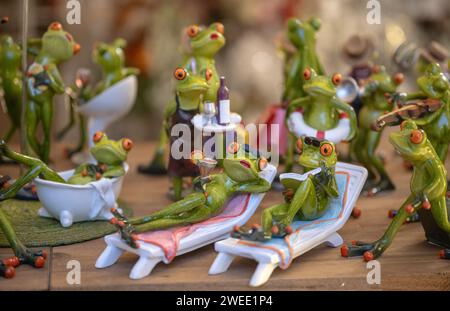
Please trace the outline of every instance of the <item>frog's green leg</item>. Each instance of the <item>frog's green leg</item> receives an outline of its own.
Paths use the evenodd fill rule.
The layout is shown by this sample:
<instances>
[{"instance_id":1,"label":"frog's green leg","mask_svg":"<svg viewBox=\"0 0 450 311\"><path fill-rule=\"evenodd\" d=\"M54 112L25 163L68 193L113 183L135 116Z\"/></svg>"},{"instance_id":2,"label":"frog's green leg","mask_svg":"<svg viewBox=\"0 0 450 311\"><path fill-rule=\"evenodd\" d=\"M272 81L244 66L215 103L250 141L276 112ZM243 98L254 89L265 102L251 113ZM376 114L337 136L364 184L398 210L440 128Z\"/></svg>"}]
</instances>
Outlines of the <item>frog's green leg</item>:
<instances>
[{"instance_id":1,"label":"frog's green leg","mask_svg":"<svg viewBox=\"0 0 450 311\"><path fill-rule=\"evenodd\" d=\"M234 192L249 193L260 193L269 191L271 187L271 185L267 180L259 178L257 181L240 184L236 185L233 189Z\"/></svg>"},{"instance_id":2,"label":"frog's green leg","mask_svg":"<svg viewBox=\"0 0 450 311\"><path fill-rule=\"evenodd\" d=\"M290 208L290 204L286 203L282 203L284 204L280 204L272 206L263 210L262 217L262 223L264 235L264 237L270 238L274 232L272 230L274 226L274 224L279 222L287 216L289 208Z\"/></svg>"},{"instance_id":3,"label":"frog's green leg","mask_svg":"<svg viewBox=\"0 0 450 311\"><path fill-rule=\"evenodd\" d=\"M78 115L79 123L79 141L77 146L73 149L68 150L68 156L70 157L75 154L82 151L87 142L87 138L86 121L84 116L80 115Z\"/></svg>"},{"instance_id":4,"label":"frog's green leg","mask_svg":"<svg viewBox=\"0 0 450 311\"><path fill-rule=\"evenodd\" d=\"M114 178L122 176L125 174L125 170L122 165L118 165L116 166L111 166L110 168L109 166L107 171L103 173L103 177L110 178Z\"/></svg>"},{"instance_id":5,"label":"frog's green leg","mask_svg":"<svg viewBox=\"0 0 450 311\"><path fill-rule=\"evenodd\" d=\"M43 135L44 135L42 144L41 153L41 159L44 163L48 163L50 154L51 136L51 131L53 115L53 105L52 101L47 101L42 104L42 112L41 119L43 131Z\"/></svg>"},{"instance_id":6,"label":"frog's green leg","mask_svg":"<svg viewBox=\"0 0 450 311\"><path fill-rule=\"evenodd\" d=\"M8 241L9 244L13 250L18 262L16 265L23 264L28 264L38 268L44 267L46 257L46 253L42 251L34 252L31 251L24 246L17 236L9 220L6 215L0 207L0 228L3 232Z\"/></svg>"},{"instance_id":7,"label":"frog's green leg","mask_svg":"<svg viewBox=\"0 0 450 311\"><path fill-rule=\"evenodd\" d=\"M174 201L178 201L182 199L183 182L183 178L182 177L174 176L176 177L172 177L172 182L174 194Z\"/></svg>"},{"instance_id":8,"label":"frog's green leg","mask_svg":"<svg viewBox=\"0 0 450 311\"><path fill-rule=\"evenodd\" d=\"M368 148L368 140L367 142L368 131L365 129L360 129L356 138L354 142L356 146L358 146L355 150L355 154L358 162L364 166L368 171L368 180L367 185L371 184L372 182L376 180L376 172L374 168L372 166L370 161L369 160L369 156L367 152Z\"/></svg>"},{"instance_id":9,"label":"frog's green leg","mask_svg":"<svg viewBox=\"0 0 450 311\"><path fill-rule=\"evenodd\" d=\"M352 140L355 136L357 132L357 119L356 114L352 106L338 99L334 99L333 98L332 103L336 108L337 109L347 113L349 115L350 125L350 131L349 136L345 139L348 140Z\"/></svg>"},{"instance_id":10,"label":"frog's green leg","mask_svg":"<svg viewBox=\"0 0 450 311\"><path fill-rule=\"evenodd\" d=\"M5 142L9 142L12 137L16 131L17 129L17 128L16 124L12 123L7 133L4 138Z\"/></svg>"},{"instance_id":11,"label":"frog's green leg","mask_svg":"<svg viewBox=\"0 0 450 311\"><path fill-rule=\"evenodd\" d=\"M56 137L57 140L59 141L63 139L75 124L76 119L75 116L75 110L71 102L69 106L69 121L66 126L64 126L61 130L57 132Z\"/></svg>"},{"instance_id":12,"label":"frog's green leg","mask_svg":"<svg viewBox=\"0 0 450 311\"><path fill-rule=\"evenodd\" d=\"M422 202L415 200L416 196L411 194L399 210L381 239L373 243L356 242L355 245L349 246L344 245L341 249L341 255L345 257L364 256L365 261L369 261L380 256L389 246L392 242L395 236L409 215L416 213L418 209L422 207Z\"/></svg>"},{"instance_id":13,"label":"frog's green leg","mask_svg":"<svg viewBox=\"0 0 450 311\"><path fill-rule=\"evenodd\" d=\"M380 140L381 136L381 132L368 131L366 138L366 145L364 148L367 152L367 156L371 167L375 168L378 174L380 179L377 185L376 185L368 191L368 195L372 196L381 192L385 191L394 190L395 186L388 175L380 158L376 154L375 152Z\"/></svg>"},{"instance_id":14,"label":"frog's green leg","mask_svg":"<svg viewBox=\"0 0 450 311\"><path fill-rule=\"evenodd\" d=\"M39 143L37 139L36 134L38 123L39 117L41 114L41 108L39 104L33 101L29 101L26 108L26 122L27 120L26 129L27 139L28 143L36 155L40 156L41 152Z\"/></svg>"}]
</instances>

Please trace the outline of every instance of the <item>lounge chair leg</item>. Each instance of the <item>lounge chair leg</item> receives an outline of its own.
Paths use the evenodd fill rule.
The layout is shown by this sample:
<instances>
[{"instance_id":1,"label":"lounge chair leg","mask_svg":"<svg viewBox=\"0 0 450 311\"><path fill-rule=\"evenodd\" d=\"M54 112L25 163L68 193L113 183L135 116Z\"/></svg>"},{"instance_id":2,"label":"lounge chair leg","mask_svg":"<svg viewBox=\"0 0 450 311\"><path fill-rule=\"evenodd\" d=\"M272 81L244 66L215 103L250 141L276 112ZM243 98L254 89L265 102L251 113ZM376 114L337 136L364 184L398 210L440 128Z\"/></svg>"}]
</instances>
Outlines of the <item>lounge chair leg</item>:
<instances>
[{"instance_id":1,"label":"lounge chair leg","mask_svg":"<svg viewBox=\"0 0 450 311\"><path fill-rule=\"evenodd\" d=\"M117 247L109 244L98 258L95 264L96 269L97 268L105 268L110 266L117 262L117 261L124 251Z\"/></svg>"},{"instance_id":2,"label":"lounge chair leg","mask_svg":"<svg viewBox=\"0 0 450 311\"><path fill-rule=\"evenodd\" d=\"M149 275L153 269L161 260L160 258L151 259L144 257L141 256L137 262L134 266L129 276L132 279L141 279Z\"/></svg>"},{"instance_id":3,"label":"lounge chair leg","mask_svg":"<svg viewBox=\"0 0 450 311\"><path fill-rule=\"evenodd\" d=\"M232 262L236 255L232 255L227 253L220 252L213 263L208 273L211 275L218 274L222 273L227 271Z\"/></svg>"},{"instance_id":4,"label":"lounge chair leg","mask_svg":"<svg viewBox=\"0 0 450 311\"><path fill-rule=\"evenodd\" d=\"M250 281L250 286L255 287L259 286L267 282L271 275L273 271L277 266L276 264L268 263L259 263L256 270L253 275Z\"/></svg>"},{"instance_id":5,"label":"lounge chair leg","mask_svg":"<svg viewBox=\"0 0 450 311\"><path fill-rule=\"evenodd\" d=\"M327 238L326 242L327 246L332 247L338 247L342 245L343 244L343 240L341 236L337 233L335 232Z\"/></svg>"}]
</instances>

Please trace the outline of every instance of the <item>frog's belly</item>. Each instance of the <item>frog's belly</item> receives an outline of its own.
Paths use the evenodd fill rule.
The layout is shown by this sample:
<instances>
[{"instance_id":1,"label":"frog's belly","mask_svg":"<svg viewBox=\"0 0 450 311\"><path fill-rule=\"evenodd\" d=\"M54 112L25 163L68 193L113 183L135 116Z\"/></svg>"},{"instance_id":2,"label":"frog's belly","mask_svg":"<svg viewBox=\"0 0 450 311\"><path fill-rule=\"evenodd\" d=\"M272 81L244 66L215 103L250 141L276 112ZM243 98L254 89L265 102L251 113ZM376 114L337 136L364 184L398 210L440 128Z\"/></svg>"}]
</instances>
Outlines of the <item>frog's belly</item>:
<instances>
[{"instance_id":1,"label":"frog's belly","mask_svg":"<svg viewBox=\"0 0 450 311\"><path fill-rule=\"evenodd\" d=\"M339 143L347 138L350 132L350 122L348 116L345 114L340 114L336 127L326 130L322 130L314 127L307 123L305 119L302 111L296 111L291 113L287 121L287 124L290 132L294 134L296 137L309 136L315 137L319 139L325 139L330 141L334 143Z\"/></svg>"}]
</instances>

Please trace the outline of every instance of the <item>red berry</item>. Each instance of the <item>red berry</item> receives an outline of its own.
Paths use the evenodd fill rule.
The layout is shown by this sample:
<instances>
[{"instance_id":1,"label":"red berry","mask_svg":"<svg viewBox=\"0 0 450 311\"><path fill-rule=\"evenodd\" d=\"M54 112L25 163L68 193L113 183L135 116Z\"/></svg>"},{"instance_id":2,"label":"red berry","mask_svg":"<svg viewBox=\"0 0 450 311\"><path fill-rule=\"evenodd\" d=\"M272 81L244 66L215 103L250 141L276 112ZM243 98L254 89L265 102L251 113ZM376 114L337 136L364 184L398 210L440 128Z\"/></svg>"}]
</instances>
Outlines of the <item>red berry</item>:
<instances>
[{"instance_id":1,"label":"red berry","mask_svg":"<svg viewBox=\"0 0 450 311\"><path fill-rule=\"evenodd\" d=\"M138 235L136 234L131 234L131 237L132 241L137 241L138 239Z\"/></svg>"},{"instance_id":2,"label":"red berry","mask_svg":"<svg viewBox=\"0 0 450 311\"><path fill-rule=\"evenodd\" d=\"M356 244L357 246L357 241L356 240L352 240L351 243L351 244L355 246Z\"/></svg>"},{"instance_id":3,"label":"red berry","mask_svg":"<svg viewBox=\"0 0 450 311\"><path fill-rule=\"evenodd\" d=\"M349 249L346 245L343 245L340 250L341 250L341 256L344 257L348 257L348 253Z\"/></svg>"},{"instance_id":4,"label":"red berry","mask_svg":"<svg viewBox=\"0 0 450 311\"><path fill-rule=\"evenodd\" d=\"M125 225L126 224L122 221L118 221L117 223L120 227L124 227Z\"/></svg>"},{"instance_id":5,"label":"red berry","mask_svg":"<svg viewBox=\"0 0 450 311\"><path fill-rule=\"evenodd\" d=\"M358 218L361 216L362 212L362 211L359 207L355 207L352 212L352 217L357 219Z\"/></svg>"},{"instance_id":6,"label":"red berry","mask_svg":"<svg viewBox=\"0 0 450 311\"><path fill-rule=\"evenodd\" d=\"M34 262L34 267L38 268L42 268L45 264L45 260L44 257L40 256L36 257L36 258Z\"/></svg>"},{"instance_id":7,"label":"red berry","mask_svg":"<svg viewBox=\"0 0 450 311\"><path fill-rule=\"evenodd\" d=\"M113 213L116 213L117 209L113 207L114 208L112 208L109 210Z\"/></svg>"},{"instance_id":8,"label":"red berry","mask_svg":"<svg viewBox=\"0 0 450 311\"><path fill-rule=\"evenodd\" d=\"M114 225L116 225L118 221L117 218L111 218L110 223Z\"/></svg>"},{"instance_id":9,"label":"red berry","mask_svg":"<svg viewBox=\"0 0 450 311\"><path fill-rule=\"evenodd\" d=\"M240 231L240 226L236 225L234 225L233 230L235 232L236 232Z\"/></svg>"},{"instance_id":10,"label":"red berry","mask_svg":"<svg viewBox=\"0 0 450 311\"><path fill-rule=\"evenodd\" d=\"M441 259L445 259L445 251L444 249L440 250L439 255L439 256Z\"/></svg>"},{"instance_id":11,"label":"red berry","mask_svg":"<svg viewBox=\"0 0 450 311\"><path fill-rule=\"evenodd\" d=\"M293 232L293 228L291 226L287 226L285 229L285 232L288 234L292 234Z\"/></svg>"},{"instance_id":12,"label":"red berry","mask_svg":"<svg viewBox=\"0 0 450 311\"><path fill-rule=\"evenodd\" d=\"M15 275L15 268L10 266L8 267L7 267L4 273L4 277L8 279L13 278Z\"/></svg>"},{"instance_id":13,"label":"red berry","mask_svg":"<svg viewBox=\"0 0 450 311\"><path fill-rule=\"evenodd\" d=\"M368 262L374 259L374 256L372 252L370 251L366 251L363 256L364 256L364 260L367 262Z\"/></svg>"},{"instance_id":14,"label":"red berry","mask_svg":"<svg viewBox=\"0 0 450 311\"><path fill-rule=\"evenodd\" d=\"M396 216L397 212L396 210L389 210L388 215L389 218L394 218Z\"/></svg>"}]
</instances>

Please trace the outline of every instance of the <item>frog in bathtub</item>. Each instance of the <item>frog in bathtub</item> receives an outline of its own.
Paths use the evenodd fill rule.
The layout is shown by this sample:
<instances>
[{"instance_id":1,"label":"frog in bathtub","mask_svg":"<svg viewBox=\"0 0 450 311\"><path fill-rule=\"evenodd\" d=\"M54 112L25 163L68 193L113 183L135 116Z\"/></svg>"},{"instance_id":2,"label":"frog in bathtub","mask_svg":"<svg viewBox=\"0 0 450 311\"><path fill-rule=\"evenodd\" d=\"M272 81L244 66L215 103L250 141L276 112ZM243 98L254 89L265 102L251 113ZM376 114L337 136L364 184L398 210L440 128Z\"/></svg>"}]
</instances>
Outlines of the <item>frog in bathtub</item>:
<instances>
[{"instance_id":1,"label":"frog in bathtub","mask_svg":"<svg viewBox=\"0 0 450 311\"><path fill-rule=\"evenodd\" d=\"M126 138L117 141L111 140L103 133L99 132L94 135L95 146L91 148L91 152L99 164L83 164L77 168L72 176L66 181L56 172L47 166L42 160L18 153L10 149L3 140L0 140L0 155L15 161L30 168L30 169L13 183L10 183L10 179L5 177L0 176L0 202L14 197L21 188L37 177L47 180L59 183L66 183L78 185L83 185L101 178L112 178L119 177L126 174L122 164L126 161L127 155L133 145L132 141ZM15 273L15 267L21 264L29 264L39 269L45 265L46 253L41 251L34 252L25 247L18 237L10 221L0 207L0 227L14 251L15 256L0 262L0 275L11 279Z\"/></svg>"},{"instance_id":2,"label":"frog in bathtub","mask_svg":"<svg viewBox=\"0 0 450 311\"><path fill-rule=\"evenodd\" d=\"M139 218L127 219L117 209L112 209L112 213L116 216L111 221L118 229L124 242L135 249L139 247L137 234L145 232L198 223L220 214L227 200L237 193L261 193L269 191L272 185L258 174L268 166L268 160L251 150L247 145L243 145L233 142L227 147L227 155L223 161L223 172L199 178L194 182L196 191L182 199L154 213ZM199 150L191 157L195 163L202 158L202 154Z\"/></svg>"},{"instance_id":3,"label":"frog in bathtub","mask_svg":"<svg viewBox=\"0 0 450 311\"><path fill-rule=\"evenodd\" d=\"M305 168L306 174L311 173L302 182L296 179L286 178L281 181L286 189L283 193L285 202L265 209L262 214L262 226L258 225L254 225L252 229L248 230L236 228L232 234L232 237L255 241L265 241L269 240L273 237L282 237L293 232L291 224L294 220L301 220L308 221L320 218L327 211L331 201L339 196L337 184L335 177L335 166L337 162L337 156L334 144L331 141L321 140L309 136L297 139L297 149L300 154L298 163Z\"/></svg>"}]
</instances>

